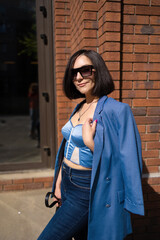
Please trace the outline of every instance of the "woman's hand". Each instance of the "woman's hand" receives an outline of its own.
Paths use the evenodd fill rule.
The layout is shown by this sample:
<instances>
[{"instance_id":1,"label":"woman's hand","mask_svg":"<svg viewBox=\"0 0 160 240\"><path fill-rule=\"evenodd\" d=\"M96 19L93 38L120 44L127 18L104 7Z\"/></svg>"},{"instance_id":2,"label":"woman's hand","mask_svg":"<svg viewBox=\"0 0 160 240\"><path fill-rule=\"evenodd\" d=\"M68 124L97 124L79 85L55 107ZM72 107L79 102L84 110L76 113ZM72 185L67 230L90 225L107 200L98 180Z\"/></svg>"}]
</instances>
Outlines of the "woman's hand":
<instances>
[{"instance_id":1,"label":"woman's hand","mask_svg":"<svg viewBox=\"0 0 160 240\"><path fill-rule=\"evenodd\" d=\"M96 129L97 120L94 121L94 123L92 118L88 118L83 125L82 130L82 134L83 140L86 146L91 149L92 153L94 150L94 137Z\"/></svg>"}]
</instances>

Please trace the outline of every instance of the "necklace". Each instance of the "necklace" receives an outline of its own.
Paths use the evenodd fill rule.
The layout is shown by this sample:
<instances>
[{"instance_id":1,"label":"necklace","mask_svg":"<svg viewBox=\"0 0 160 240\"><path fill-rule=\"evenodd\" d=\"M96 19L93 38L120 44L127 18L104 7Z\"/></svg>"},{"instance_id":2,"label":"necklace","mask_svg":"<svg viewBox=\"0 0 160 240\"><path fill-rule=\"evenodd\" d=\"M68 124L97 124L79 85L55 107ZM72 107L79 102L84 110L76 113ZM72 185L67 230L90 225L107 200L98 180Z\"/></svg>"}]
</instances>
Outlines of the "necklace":
<instances>
[{"instance_id":1,"label":"necklace","mask_svg":"<svg viewBox=\"0 0 160 240\"><path fill-rule=\"evenodd\" d=\"M79 116L78 121L80 121L81 117L86 113L93 103L97 102L98 100L91 102L86 110L81 114L80 115L81 111L79 111Z\"/></svg>"}]
</instances>

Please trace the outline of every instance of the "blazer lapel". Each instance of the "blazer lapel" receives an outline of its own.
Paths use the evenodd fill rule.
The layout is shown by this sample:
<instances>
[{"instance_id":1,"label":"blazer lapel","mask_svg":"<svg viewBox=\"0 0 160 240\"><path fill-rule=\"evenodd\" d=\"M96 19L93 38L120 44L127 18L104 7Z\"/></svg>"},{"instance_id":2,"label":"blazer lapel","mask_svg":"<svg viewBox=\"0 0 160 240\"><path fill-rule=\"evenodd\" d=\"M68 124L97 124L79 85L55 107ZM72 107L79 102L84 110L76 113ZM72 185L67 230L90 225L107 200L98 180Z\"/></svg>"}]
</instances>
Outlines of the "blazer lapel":
<instances>
[{"instance_id":1,"label":"blazer lapel","mask_svg":"<svg viewBox=\"0 0 160 240\"><path fill-rule=\"evenodd\" d=\"M93 158L92 171L91 186L91 190L92 188L96 174L97 170L101 157L103 146L104 137L103 136L104 128L102 123L101 116L100 114L103 109L103 106L108 97L106 96L102 96L104 97L100 98L97 104L97 107L96 107L93 119L94 120L92 121L97 120L96 132L94 140L94 149Z\"/></svg>"}]
</instances>

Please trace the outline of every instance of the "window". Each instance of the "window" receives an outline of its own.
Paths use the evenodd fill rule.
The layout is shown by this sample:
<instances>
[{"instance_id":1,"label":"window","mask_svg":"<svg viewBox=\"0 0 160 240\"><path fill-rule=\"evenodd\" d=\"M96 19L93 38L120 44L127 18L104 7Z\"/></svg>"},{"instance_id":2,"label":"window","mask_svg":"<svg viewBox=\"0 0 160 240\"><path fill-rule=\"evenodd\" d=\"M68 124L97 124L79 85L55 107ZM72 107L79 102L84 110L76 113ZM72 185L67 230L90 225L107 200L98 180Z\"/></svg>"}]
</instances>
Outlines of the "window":
<instances>
[{"instance_id":1,"label":"window","mask_svg":"<svg viewBox=\"0 0 160 240\"><path fill-rule=\"evenodd\" d=\"M38 168L54 166L50 159L54 160L55 154L56 144L55 129L55 105L54 96L53 59L52 20L52 0L45 1L39 0L2 0L0 8L0 110L0 171Z\"/></svg>"}]
</instances>

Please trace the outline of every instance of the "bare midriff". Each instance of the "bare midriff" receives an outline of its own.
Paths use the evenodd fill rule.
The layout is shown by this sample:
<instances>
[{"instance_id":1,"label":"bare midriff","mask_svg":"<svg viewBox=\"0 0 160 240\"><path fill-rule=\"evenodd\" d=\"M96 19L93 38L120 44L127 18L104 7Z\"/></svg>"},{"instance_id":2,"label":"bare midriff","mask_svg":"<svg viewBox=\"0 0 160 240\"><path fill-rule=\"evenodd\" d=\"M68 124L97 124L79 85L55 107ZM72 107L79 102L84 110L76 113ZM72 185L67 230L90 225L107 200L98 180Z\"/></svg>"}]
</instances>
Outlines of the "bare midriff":
<instances>
[{"instance_id":1,"label":"bare midriff","mask_svg":"<svg viewBox=\"0 0 160 240\"><path fill-rule=\"evenodd\" d=\"M82 170L91 170L91 168L87 168L80 165L74 163L69 160L67 160L64 156L64 160L63 161L71 168Z\"/></svg>"}]
</instances>

